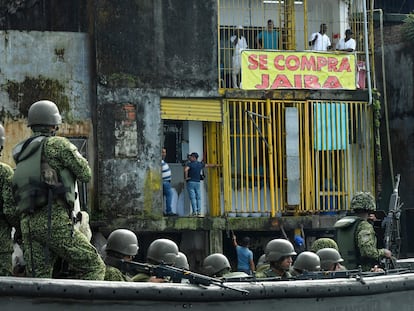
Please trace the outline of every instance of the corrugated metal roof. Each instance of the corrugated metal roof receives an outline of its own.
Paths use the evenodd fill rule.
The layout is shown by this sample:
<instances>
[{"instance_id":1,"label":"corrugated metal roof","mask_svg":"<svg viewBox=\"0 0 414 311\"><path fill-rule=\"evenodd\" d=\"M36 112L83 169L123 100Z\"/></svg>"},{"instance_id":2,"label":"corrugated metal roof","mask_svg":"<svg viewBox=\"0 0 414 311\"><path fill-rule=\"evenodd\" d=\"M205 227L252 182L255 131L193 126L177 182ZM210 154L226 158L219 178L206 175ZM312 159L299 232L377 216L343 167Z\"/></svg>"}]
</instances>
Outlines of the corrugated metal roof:
<instances>
[{"instance_id":1,"label":"corrugated metal roof","mask_svg":"<svg viewBox=\"0 0 414 311\"><path fill-rule=\"evenodd\" d=\"M222 107L221 100L217 99L161 99L161 119L183 120L204 121L222 122Z\"/></svg>"}]
</instances>

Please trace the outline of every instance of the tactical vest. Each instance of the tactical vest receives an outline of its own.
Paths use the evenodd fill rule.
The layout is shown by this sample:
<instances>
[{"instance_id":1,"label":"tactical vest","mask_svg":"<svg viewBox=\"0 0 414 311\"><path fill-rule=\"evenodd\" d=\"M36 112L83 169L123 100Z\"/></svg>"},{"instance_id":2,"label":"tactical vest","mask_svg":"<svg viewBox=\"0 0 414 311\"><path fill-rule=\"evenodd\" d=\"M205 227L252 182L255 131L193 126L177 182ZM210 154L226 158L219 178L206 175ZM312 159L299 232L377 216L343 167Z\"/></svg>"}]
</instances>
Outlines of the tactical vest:
<instances>
[{"instance_id":1,"label":"tactical vest","mask_svg":"<svg viewBox=\"0 0 414 311\"><path fill-rule=\"evenodd\" d=\"M337 238L337 243L339 247L339 251L341 255L344 260L344 265L349 269L357 269L360 261L360 254L358 248L356 244L356 239L355 232L358 225L363 219L359 217L355 216L347 216L337 221L334 225L335 230L336 228Z\"/></svg>"},{"instance_id":2,"label":"tactical vest","mask_svg":"<svg viewBox=\"0 0 414 311\"><path fill-rule=\"evenodd\" d=\"M74 202L76 197L75 188L75 180L69 170L65 169L58 173L47 163L46 159L42 156L43 146L47 140L47 136L35 136L17 145L13 151L13 156L16 163L16 167L12 181L13 187L13 193L17 206L18 213L32 213L35 209L48 205L49 195L53 194L53 199L61 199L68 204L68 209L73 209Z\"/></svg>"}]
</instances>

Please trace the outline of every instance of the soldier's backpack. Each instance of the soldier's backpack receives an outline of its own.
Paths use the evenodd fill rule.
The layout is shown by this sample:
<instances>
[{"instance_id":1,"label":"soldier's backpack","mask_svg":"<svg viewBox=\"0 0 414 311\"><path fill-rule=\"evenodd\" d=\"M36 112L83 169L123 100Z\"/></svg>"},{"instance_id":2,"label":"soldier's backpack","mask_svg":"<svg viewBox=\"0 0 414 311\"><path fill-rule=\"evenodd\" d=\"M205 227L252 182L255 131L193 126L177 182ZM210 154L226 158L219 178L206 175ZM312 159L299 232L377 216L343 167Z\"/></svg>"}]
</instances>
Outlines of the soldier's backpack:
<instances>
[{"instance_id":1,"label":"soldier's backpack","mask_svg":"<svg viewBox=\"0 0 414 311\"><path fill-rule=\"evenodd\" d=\"M358 269L358 260L360 256L358 249L356 246L355 235L355 231L358 225L363 219L359 217L355 216L347 216L340 219L333 225L336 230L336 239L339 249L340 254L344 260L344 264L347 269Z\"/></svg>"},{"instance_id":2,"label":"soldier's backpack","mask_svg":"<svg viewBox=\"0 0 414 311\"><path fill-rule=\"evenodd\" d=\"M72 210L76 194L74 188L75 181L71 173L66 169L62 170L59 175L47 162L42 156L43 145L47 140L47 136L34 136L16 146L13 151L13 157L16 163L16 167L12 182L13 186L13 193L17 206L18 213L28 213L32 212L37 208L48 205L51 193L55 198L59 196L68 204L68 209Z\"/></svg>"},{"instance_id":3,"label":"soldier's backpack","mask_svg":"<svg viewBox=\"0 0 414 311\"><path fill-rule=\"evenodd\" d=\"M41 161L43 145L46 139L46 136L34 136L19 144L13 149L13 157L16 163L16 167L12 181L13 189L13 193L17 206L18 213L31 212L38 207L47 205L48 201L48 189L45 184L41 181Z\"/></svg>"}]
</instances>

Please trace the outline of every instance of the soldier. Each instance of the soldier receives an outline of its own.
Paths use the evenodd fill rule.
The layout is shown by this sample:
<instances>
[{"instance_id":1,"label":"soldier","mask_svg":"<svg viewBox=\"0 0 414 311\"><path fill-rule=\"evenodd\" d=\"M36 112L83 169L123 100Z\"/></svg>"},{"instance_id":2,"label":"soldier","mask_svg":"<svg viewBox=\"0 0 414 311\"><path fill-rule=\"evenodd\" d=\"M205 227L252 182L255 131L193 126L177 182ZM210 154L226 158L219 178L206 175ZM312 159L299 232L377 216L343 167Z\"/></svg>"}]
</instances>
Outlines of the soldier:
<instances>
[{"instance_id":1,"label":"soldier","mask_svg":"<svg viewBox=\"0 0 414 311\"><path fill-rule=\"evenodd\" d=\"M27 265L27 276L51 278L54 263L57 257L64 258L76 273L75 278L97 280L103 280L105 273L105 265L94 246L87 239L83 234L73 227L72 214L76 194L75 189L76 178L82 182L88 182L91 177L91 171L86 159L81 156L76 147L65 138L55 136L58 127L61 123L61 116L55 103L47 100L41 100L31 105L28 112L28 125L32 130L32 136L18 144L13 151L13 156L17 165L13 179L13 193L21 219L21 226Z\"/></svg>"},{"instance_id":2,"label":"soldier","mask_svg":"<svg viewBox=\"0 0 414 311\"><path fill-rule=\"evenodd\" d=\"M112 232L109 236L105 249L106 255L104 259L106 265L105 280L110 281L131 281L131 277L126 273L122 264L122 260L131 261L138 251L139 247L137 238L134 232L126 229L117 229Z\"/></svg>"},{"instance_id":3,"label":"soldier","mask_svg":"<svg viewBox=\"0 0 414 311\"><path fill-rule=\"evenodd\" d=\"M321 269L323 271L339 271L346 270L346 268L340 264L345 261L344 260L336 249L332 248L322 248L315 253L320 257Z\"/></svg>"},{"instance_id":4,"label":"soldier","mask_svg":"<svg viewBox=\"0 0 414 311\"><path fill-rule=\"evenodd\" d=\"M315 253L319 250L325 248L333 248L339 251L339 249L337 244L334 239L328 238L319 238L312 243L311 247L311 251Z\"/></svg>"},{"instance_id":5,"label":"soldier","mask_svg":"<svg viewBox=\"0 0 414 311\"><path fill-rule=\"evenodd\" d=\"M231 272L231 266L227 257L220 253L213 253L205 258L203 261L202 270L204 274L211 277L220 278L248 277L250 276L244 272Z\"/></svg>"},{"instance_id":6,"label":"soldier","mask_svg":"<svg viewBox=\"0 0 414 311\"><path fill-rule=\"evenodd\" d=\"M187 258L187 257L184 253L180 252L178 252L178 258L177 256L176 262L174 266L178 268L183 269L189 270L189 264Z\"/></svg>"},{"instance_id":7,"label":"soldier","mask_svg":"<svg viewBox=\"0 0 414 311\"><path fill-rule=\"evenodd\" d=\"M320 259L318 255L312 252L308 251L304 251L298 255L295 261L291 270L291 275L296 276L303 274L305 272L311 272L320 271L321 265Z\"/></svg>"},{"instance_id":8,"label":"soldier","mask_svg":"<svg viewBox=\"0 0 414 311\"><path fill-rule=\"evenodd\" d=\"M7 164L0 162L0 238L0 276L8 276L12 275L12 263L13 243L11 237L12 226L18 224L18 218L14 214L14 205L11 188L11 182L13 174L13 169ZM5 132L4 127L0 124L0 154L3 149L5 138Z\"/></svg>"},{"instance_id":9,"label":"soldier","mask_svg":"<svg viewBox=\"0 0 414 311\"><path fill-rule=\"evenodd\" d=\"M293 261L292 256L296 255L292 243L287 240L283 239L273 239L266 244L265 250L266 260L269 264L269 269L262 271L256 273L256 277L261 278L279 277L284 278L288 278L292 276L289 271Z\"/></svg>"},{"instance_id":10,"label":"soldier","mask_svg":"<svg viewBox=\"0 0 414 311\"><path fill-rule=\"evenodd\" d=\"M386 249L377 249L377 241L373 226L367 221L370 212L376 211L375 198L368 192L357 192L351 201L351 209L355 214L355 216L347 216L337 221L334 226L337 230L337 239L340 246L340 252L344 257L344 261L347 268L352 269L357 269L360 265L363 271L370 271L373 266L376 269L382 258L391 258L392 254L390 250Z\"/></svg>"},{"instance_id":11,"label":"soldier","mask_svg":"<svg viewBox=\"0 0 414 311\"><path fill-rule=\"evenodd\" d=\"M270 265L266 262L266 255L264 254L259 257L256 267L256 273L259 272L269 269Z\"/></svg>"},{"instance_id":12,"label":"soldier","mask_svg":"<svg viewBox=\"0 0 414 311\"><path fill-rule=\"evenodd\" d=\"M174 266L179 259L179 250L177 245L174 241L167 239L161 238L153 241L148 248L147 253L147 263L155 265L163 264L168 265ZM167 282L171 280L169 280L146 274L147 273L139 273L132 278L132 281L137 282L153 282L158 283Z\"/></svg>"}]
</instances>

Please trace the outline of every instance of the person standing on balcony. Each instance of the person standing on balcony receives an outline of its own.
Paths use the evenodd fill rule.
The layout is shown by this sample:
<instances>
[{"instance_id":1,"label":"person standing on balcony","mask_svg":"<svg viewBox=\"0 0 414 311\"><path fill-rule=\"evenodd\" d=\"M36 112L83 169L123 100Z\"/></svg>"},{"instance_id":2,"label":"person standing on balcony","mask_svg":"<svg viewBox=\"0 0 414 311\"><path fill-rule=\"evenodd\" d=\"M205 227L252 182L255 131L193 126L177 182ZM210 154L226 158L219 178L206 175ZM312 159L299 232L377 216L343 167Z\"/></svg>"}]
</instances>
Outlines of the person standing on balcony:
<instances>
[{"instance_id":1,"label":"person standing on balcony","mask_svg":"<svg viewBox=\"0 0 414 311\"><path fill-rule=\"evenodd\" d=\"M239 88L238 77L240 73L241 69L241 52L249 47L248 46L246 39L243 35L243 27L240 25L236 27L234 35L230 37L231 44L234 48L232 60L232 84L233 88Z\"/></svg>"},{"instance_id":2,"label":"person standing on balcony","mask_svg":"<svg viewBox=\"0 0 414 311\"><path fill-rule=\"evenodd\" d=\"M173 193L171 187L171 170L168 164L168 163L165 162L165 158L167 153L165 148L163 148L162 151L162 155L161 168L162 172L163 192L164 197L165 195L166 201L166 210L164 214L166 216L175 216L177 215L172 212L172 203Z\"/></svg>"},{"instance_id":3,"label":"person standing on balcony","mask_svg":"<svg viewBox=\"0 0 414 311\"><path fill-rule=\"evenodd\" d=\"M336 50L348 52L354 52L356 48L356 42L352 37L353 33L351 29L347 29L345 32L345 38L340 39L337 44L336 46Z\"/></svg>"},{"instance_id":4,"label":"person standing on balcony","mask_svg":"<svg viewBox=\"0 0 414 311\"><path fill-rule=\"evenodd\" d=\"M320 31L312 34L309 40L309 45L312 50L317 51L326 51L331 49L332 48L330 39L326 34L327 29L327 25L323 23L323 24L320 25Z\"/></svg>"},{"instance_id":5,"label":"person standing on balcony","mask_svg":"<svg viewBox=\"0 0 414 311\"><path fill-rule=\"evenodd\" d=\"M278 32L274 29L274 25L273 20L269 19L267 22L267 28L266 30L259 33L256 39L256 41L258 49L268 49L277 50L278 48Z\"/></svg>"},{"instance_id":6,"label":"person standing on balcony","mask_svg":"<svg viewBox=\"0 0 414 311\"><path fill-rule=\"evenodd\" d=\"M199 156L197 152L192 152L189 157L189 162L187 162L184 171L184 177L187 183L187 188L192 208L192 216L201 216L201 192L200 183L201 177L200 179L201 174L200 173L203 168L216 167L218 166L215 164L208 164L197 160Z\"/></svg>"}]
</instances>

